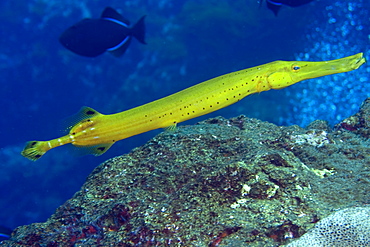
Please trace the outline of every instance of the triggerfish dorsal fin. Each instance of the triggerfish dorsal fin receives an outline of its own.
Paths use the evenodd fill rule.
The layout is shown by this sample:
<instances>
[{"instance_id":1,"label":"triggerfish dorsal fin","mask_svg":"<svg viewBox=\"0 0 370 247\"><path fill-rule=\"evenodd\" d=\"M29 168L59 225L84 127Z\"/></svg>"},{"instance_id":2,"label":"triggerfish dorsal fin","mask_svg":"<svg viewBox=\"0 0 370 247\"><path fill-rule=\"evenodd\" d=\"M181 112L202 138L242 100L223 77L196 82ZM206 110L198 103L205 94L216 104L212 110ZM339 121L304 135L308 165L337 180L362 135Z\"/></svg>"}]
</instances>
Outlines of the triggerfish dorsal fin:
<instances>
[{"instance_id":1,"label":"triggerfish dorsal fin","mask_svg":"<svg viewBox=\"0 0 370 247\"><path fill-rule=\"evenodd\" d=\"M101 18L115 20L119 22L122 22L127 28L130 24L130 21L126 19L120 14L117 11L110 7L106 7L102 13L101 16Z\"/></svg>"},{"instance_id":2,"label":"triggerfish dorsal fin","mask_svg":"<svg viewBox=\"0 0 370 247\"><path fill-rule=\"evenodd\" d=\"M68 117L63 121L65 126L66 126L68 131L74 126L81 121L87 119L97 116L102 115L104 115L89 107L84 106L84 107L81 108L79 112L69 117Z\"/></svg>"}]
</instances>

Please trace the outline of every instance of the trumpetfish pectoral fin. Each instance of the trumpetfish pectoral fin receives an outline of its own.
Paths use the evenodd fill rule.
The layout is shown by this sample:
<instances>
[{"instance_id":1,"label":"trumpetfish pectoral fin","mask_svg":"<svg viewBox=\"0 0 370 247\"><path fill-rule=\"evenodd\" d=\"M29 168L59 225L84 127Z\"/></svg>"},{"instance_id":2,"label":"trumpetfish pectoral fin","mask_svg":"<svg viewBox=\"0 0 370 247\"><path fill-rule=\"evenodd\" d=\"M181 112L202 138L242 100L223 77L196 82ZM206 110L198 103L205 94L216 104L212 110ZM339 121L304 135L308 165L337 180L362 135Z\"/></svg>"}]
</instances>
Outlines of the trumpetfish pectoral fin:
<instances>
[{"instance_id":1,"label":"trumpetfish pectoral fin","mask_svg":"<svg viewBox=\"0 0 370 247\"><path fill-rule=\"evenodd\" d=\"M173 124L165 128L166 131L175 131L177 128L177 124Z\"/></svg>"}]
</instances>

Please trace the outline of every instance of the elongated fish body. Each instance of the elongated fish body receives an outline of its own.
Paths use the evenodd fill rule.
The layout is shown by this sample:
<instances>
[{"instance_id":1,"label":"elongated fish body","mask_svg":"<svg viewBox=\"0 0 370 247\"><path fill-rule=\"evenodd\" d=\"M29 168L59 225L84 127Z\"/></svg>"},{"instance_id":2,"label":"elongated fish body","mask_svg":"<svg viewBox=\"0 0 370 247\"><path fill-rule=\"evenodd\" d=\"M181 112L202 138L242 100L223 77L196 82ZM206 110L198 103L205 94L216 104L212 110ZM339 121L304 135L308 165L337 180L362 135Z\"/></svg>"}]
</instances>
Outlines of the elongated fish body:
<instances>
[{"instance_id":1,"label":"elongated fish body","mask_svg":"<svg viewBox=\"0 0 370 247\"><path fill-rule=\"evenodd\" d=\"M70 143L78 147L89 148L92 154L101 155L115 142L150 130L174 126L178 123L215 111L237 102L250 94L257 93L273 89L282 89L303 80L339 73L351 71L360 67L365 61L362 52L355 55L335 60L319 62L293 61L277 61L227 74L206 81L166 97L132 109L111 115L104 115L88 107L83 107L78 115L79 121L71 127L68 135L48 141L32 141L27 144L21 155L35 161L50 149Z\"/></svg>"}]
</instances>

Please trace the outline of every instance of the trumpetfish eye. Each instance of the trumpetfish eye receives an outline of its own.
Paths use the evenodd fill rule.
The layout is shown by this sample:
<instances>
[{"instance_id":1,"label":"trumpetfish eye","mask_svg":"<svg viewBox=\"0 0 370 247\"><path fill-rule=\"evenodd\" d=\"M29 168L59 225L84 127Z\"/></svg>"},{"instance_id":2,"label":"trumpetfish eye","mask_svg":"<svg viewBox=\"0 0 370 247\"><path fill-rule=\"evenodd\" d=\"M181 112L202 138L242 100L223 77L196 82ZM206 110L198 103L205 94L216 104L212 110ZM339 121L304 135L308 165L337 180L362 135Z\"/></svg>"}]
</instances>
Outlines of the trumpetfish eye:
<instances>
[{"instance_id":1,"label":"trumpetfish eye","mask_svg":"<svg viewBox=\"0 0 370 247\"><path fill-rule=\"evenodd\" d=\"M294 65L292 66L292 70L296 71L300 70L300 66Z\"/></svg>"}]
</instances>

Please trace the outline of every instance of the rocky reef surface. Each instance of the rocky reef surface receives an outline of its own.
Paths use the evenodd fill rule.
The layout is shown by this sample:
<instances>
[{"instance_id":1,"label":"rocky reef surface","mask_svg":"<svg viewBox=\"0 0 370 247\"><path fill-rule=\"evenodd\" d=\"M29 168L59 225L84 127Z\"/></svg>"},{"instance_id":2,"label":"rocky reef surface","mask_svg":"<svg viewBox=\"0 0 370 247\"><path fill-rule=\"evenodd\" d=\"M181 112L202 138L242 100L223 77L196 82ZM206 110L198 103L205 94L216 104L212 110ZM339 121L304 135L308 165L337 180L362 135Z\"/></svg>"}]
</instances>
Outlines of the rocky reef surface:
<instances>
[{"instance_id":1,"label":"rocky reef surface","mask_svg":"<svg viewBox=\"0 0 370 247\"><path fill-rule=\"evenodd\" d=\"M134 149L130 153L108 160L96 168L87 179L81 190L65 203L45 222L18 227L13 233L11 239L3 242L0 246L198 246L279 246L303 235L321 219L340 209L370 204L370 97L363 104L358 113L342 121L332 128L324 121L316 120L305 128L297 126L280 126L243 116L230 119L218 118L209 119L192 126L180 126L174 131L165 131L142 146Z\"/></svg>"}]
</instances>

